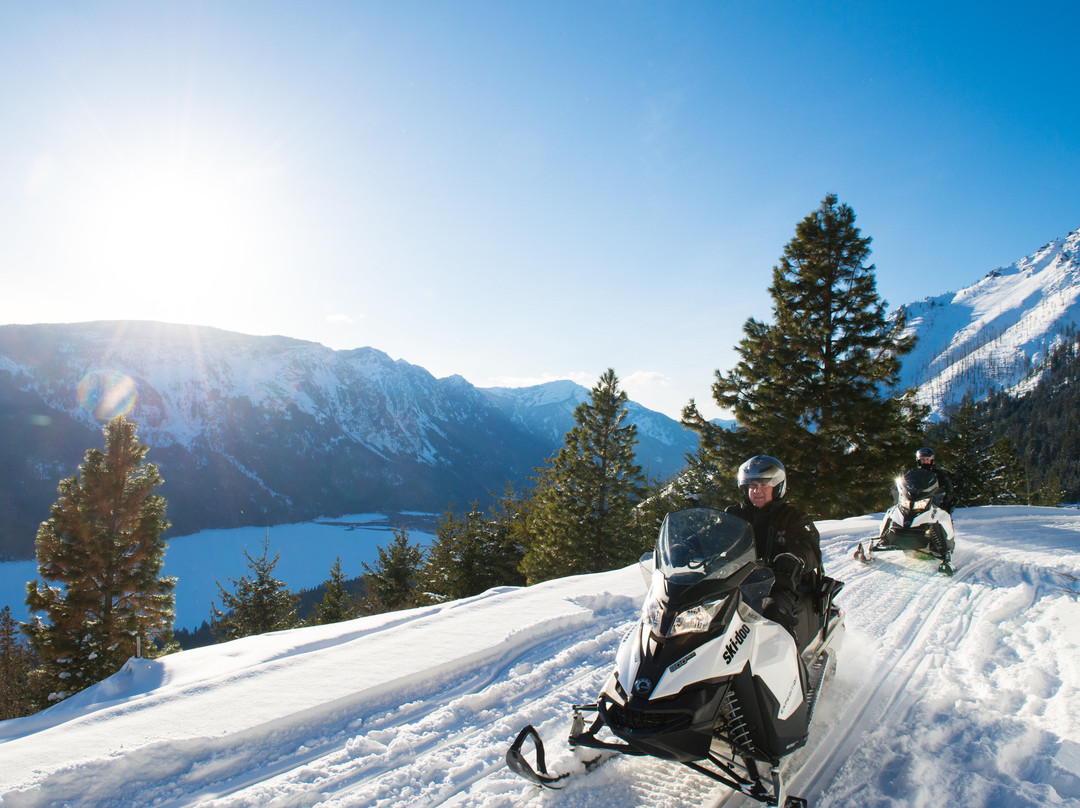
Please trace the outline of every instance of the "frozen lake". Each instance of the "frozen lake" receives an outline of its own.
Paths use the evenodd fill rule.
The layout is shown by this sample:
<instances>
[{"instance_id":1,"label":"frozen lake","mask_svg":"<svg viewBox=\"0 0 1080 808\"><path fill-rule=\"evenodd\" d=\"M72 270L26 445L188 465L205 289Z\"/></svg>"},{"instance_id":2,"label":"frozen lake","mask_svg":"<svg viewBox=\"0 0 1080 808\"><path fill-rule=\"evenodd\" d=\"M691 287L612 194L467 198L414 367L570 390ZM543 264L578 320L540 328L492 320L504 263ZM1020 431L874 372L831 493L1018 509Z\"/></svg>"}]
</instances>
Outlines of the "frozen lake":
<instances>
[{"instance_id":1,"label":"frozen lake","mask_svg":"<svg viewBox=\"0 0 1080 808\"><path fill-rule=\"evenodd\" d=\"M163 574L177 577L176 600L176 628L194 629L210 617L211 602L221 605L218 581L230 592L235 590L228 580L251 574L243 551L256 558L261 555L263 538L269 538L269 556L279 553L275 576L286 583L293 592L314 588L329 578L331 567L337 557L341 558L343 572L348 579L362 575L364 561L372 566L378 557L378 548L388 546L393 540L393 528L404 527L413 543L427 546L433 539L437 517L431 514L401 513L388 514L372 513L319 519L311 522L271 526L205 530L199 533L169 538ZM25 594L26 582L37 578L37 565L35 561L0 562L0 608L9 605L16 620L26 620Z\"/></svg>"}]
</instances>

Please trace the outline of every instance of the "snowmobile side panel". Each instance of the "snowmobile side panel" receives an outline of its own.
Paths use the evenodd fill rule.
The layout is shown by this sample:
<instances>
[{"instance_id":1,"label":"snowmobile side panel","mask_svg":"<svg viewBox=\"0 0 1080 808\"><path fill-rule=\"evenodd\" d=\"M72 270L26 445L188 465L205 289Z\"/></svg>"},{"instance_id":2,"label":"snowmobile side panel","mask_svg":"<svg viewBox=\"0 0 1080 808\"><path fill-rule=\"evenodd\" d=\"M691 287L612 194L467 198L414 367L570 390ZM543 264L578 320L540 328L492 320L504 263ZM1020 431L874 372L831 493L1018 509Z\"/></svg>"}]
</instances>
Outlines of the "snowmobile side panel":
<instances>
[{"instance_id":1,"label":"snowmobile side panel","mask_svg":"<svg viewBox=\"0 0 1080 808\"><path fill-rule=\"evenodd\" d=\"M750 658L750 667L756 677L771 694L776 704L775 718L782 720L791 716L802 703L803 695L799 674L798 650L792 637L783 627L762 618L754 635L755 639Z\"/></svg>"}]
</instances>

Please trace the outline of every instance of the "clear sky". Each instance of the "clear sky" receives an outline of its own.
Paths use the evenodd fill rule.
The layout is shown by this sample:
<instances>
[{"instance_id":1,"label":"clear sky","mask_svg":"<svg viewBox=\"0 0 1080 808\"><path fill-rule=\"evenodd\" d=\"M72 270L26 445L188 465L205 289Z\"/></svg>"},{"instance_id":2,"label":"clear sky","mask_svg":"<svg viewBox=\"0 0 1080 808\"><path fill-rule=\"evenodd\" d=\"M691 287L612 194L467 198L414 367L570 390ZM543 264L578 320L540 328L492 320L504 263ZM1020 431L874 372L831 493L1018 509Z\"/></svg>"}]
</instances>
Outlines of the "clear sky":
<instances>
[{"instance_id":1,"label":"clear sky","mask_svg":"<svg viewBox=\"0 0 1080 808\"><path fill-rule=\"evenodd\" d=\"M633 399L675 417L691 397L711 416L713 372L732 368L745 319L771 317L770 276L797 224L832 191L853 208L863 234L871 237L880 294L893 306L962 288L1080 226L1080 67L1075 46L1080 4L1073 2L593 2L589 0L357 0L353 2L0 2L0 324L145 318L308 339L339 350L370 345L442 376L460 374L477 386L516 386L569 377L589 387L611 366Z\"/></svg>"}]
</instances>

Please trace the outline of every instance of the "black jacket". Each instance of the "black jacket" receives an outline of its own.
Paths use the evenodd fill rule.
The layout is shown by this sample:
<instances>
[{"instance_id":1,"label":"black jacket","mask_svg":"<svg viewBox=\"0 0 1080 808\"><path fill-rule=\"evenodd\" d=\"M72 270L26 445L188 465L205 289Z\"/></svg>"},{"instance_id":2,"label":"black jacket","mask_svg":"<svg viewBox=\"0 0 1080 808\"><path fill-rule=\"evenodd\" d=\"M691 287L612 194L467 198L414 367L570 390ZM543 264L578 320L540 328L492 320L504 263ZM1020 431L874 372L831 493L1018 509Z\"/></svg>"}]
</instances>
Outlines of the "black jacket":
<instances>
[{"instance_id":1,"label":"black jacket","mask_svg":"<svg viewBox=\"0 0 1080 808\"><path fill-rule=\"evenodd\" d=\"M781 553L792 553L804 561L804 574L814 571L819 575L823 574L823 567L819 533L813 522L804 512L782 500L775 500L758 509L748 502L728 507L726 511L747 521L753 526L758 556L770 563Z\"/></svg>"},{"instance_id":2,"label":"black jacket","mask_svg":"<svg viewBox=\"0 0 1080 808\"><path fill-rule=\"evenodd\" d=\"M950 475L945 470L932 465L931 468L936 474L938 479L939 489L942 495L941 507L951 514L956 504L954 488Z\"/></svg>"}]
</instances>

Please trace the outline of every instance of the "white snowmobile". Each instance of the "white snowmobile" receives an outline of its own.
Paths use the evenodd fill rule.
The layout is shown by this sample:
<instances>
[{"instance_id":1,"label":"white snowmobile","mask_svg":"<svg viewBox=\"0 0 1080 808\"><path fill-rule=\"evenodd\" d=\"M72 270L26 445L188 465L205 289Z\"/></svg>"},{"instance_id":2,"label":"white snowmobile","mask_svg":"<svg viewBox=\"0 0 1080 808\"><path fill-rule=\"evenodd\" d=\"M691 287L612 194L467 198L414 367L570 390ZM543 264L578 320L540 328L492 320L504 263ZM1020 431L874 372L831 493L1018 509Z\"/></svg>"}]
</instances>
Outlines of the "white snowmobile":
<instances>
[{"instance_id":1,"label":"white snowmobile","mask_svg":"<svg viewBox=\"0 0 1080 808\"><path fill-rule=\"evenodd\" d=\"M788 796L781 773L783 758L806 744L813 708L827 673L835 668L835 651L843 634L844 614L832 601L844 584L828 577L815 582L807 600L814 604L816 631L802 650L789 631L761 615L762 603L772 584L772 571L756 558L753 528L739 517L708 508L691 508L670 513L662 525L654 553L641 559L652 580L639 621L619 645L615 668L594 704L575 706L569 742L572 747L605 750L597 757L583 761L587 770L615 753L653 756L679 762L766 805L787 808L806 805L803 799ZM571 772L557 775L547 772L542 741L533 726L526 726L505 755L511 769L540 786L560 788ZM535 747L536 769L526 760L521 747L531 738ZM596 714L587 729L585 714Z\"/></svg>"},{"instance_id":2,"label":"white snowmobile","mask_svg":"<svg viewBox=\"0 0 1080 808\"><path fill-rule=\"evenodd\" d=\"M870 553L881 551L898 550L936 558L940 561L938 570L950 576L954 571L951 563L952 553L955 548L955 534L951 514L941 506L942 495L936 473L929 468L912 468L896 478L894 490L895 504L884 514L878 538L869 543ZM860 560L869 561L860 544L853 555Z\"/></svg>"}]
</instances>

